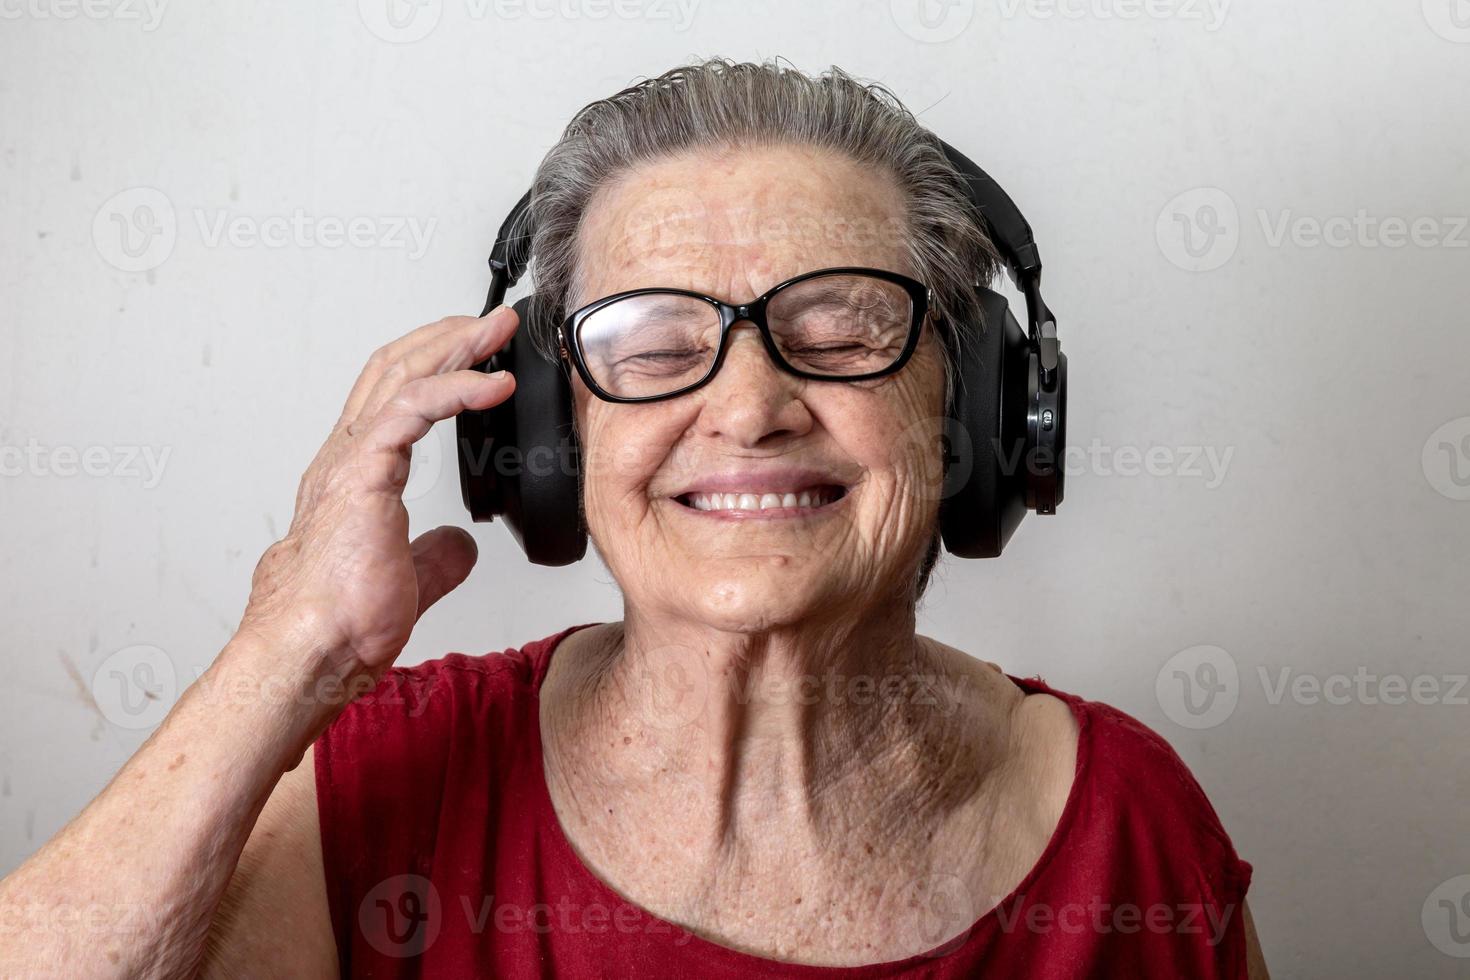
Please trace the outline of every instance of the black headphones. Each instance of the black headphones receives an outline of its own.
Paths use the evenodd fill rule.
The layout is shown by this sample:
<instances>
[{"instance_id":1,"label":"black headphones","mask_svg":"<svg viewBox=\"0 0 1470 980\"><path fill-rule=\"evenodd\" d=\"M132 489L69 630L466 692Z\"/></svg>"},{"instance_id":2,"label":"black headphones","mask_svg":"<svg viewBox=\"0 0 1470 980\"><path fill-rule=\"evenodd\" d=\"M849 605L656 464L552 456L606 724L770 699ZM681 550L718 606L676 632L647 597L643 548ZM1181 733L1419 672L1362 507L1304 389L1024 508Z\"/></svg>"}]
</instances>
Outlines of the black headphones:
<instances>
[{"instance_id":1,"label":"black headphones","mask_svg":"<svg viewBox=\"0 0 1470 980\"><path fill-rule=\"evenodd\" d=\"M998 557L1028 509L1050 515L1063 500L1067 363L1057 338L1055 321L1040 292L1041 262L1030 225L1006 192L971 160L941 141L945 154L964 178L968 195L1027 305L1029 330L1023 333L1004 298L983 283L974 283L982 312L982 329L969 331L975 341L961 348L951 417L945 425L945 478L941 508L941 535L947 551L962 558ZM532 562L553 567L577 562L585 555L587 540L579 499L580 454L574 429L570 365L549 360L533 349L525 324L552 314L534 294L514 304L522 326L503 348L475 368L482 371L509 369L517 380L513 397L485 411L462 411L455 421L463 502L477 523L501 517ZM517 283L529 264L533 230L523 224L532 193L528 190L502 224L489 260L492 277L483 315L503 303L506 291Z\"/></svg>"}]
</instances>

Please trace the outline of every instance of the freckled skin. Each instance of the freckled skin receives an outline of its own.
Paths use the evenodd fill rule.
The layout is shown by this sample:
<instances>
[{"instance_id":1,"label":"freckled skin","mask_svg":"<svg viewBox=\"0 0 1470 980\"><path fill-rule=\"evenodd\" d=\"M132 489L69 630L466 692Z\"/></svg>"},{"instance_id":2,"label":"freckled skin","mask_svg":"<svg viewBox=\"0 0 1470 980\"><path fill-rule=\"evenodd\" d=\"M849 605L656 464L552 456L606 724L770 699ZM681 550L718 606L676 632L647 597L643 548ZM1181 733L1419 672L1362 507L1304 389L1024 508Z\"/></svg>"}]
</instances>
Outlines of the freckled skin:
<instances>
[{"instance_id":1,"label":"freckled skin","mask_svg":"<svg viewBox=\"0 0 1470 980\"><path fill-rule=\"evenodd\" d=\"M752 324L736 324L722 370L708 386L676 400L633 406L598 401L577 379L576 408L580 432L591 461L585 489L588 521L594 543L621 585L648 609L683 610L701 623L726 631L751 632L800 622L822 607L861 605L891 595L920 561L938 505L933 495L915 492L926 472L916 454L892 451L916 424L941 414L944 378L936 337L929 328L905 369L887 378L853 384L810 381L786 374L772 364ZM843 158L815 150L785 148L758 152L689 155L639 169L597 194L581 233L582 278L577 304L626 289L658 285L698 290L734 303L749 300L786 278L819 268L853 264L915 275L897 236L850 233L847 226L894 227L902 223L902 201L892 181ZM733 523L693 520L666 496L687 486L688 478L732 461L822 466L854 484L841 518L816 522Z\"/></svg>"},{"instance_id":2,"label":"freckled skin","mask_svg":"<svg viewBox=\"0 0 1470 980\"><path fill-rule=\"evenodd\" d=\"M720 374L695 393L644 405L606 404L574 380L575 411L584 453L584 498L591 540L624 594L624 621L577 632L561 643L542 687L541 718L548 786L562 826L589 867L634 902L721 943L767 956L830 965L876 962L926 951L967 926L1020 879L1043 850L1070 786L1075 735L1069 710L1053 697L1025 697L993 666L915 632L914 610L905 598L937 519L937 420L943 410L943 364L931 320L903 371L860 384L803 380L775 367L752 324L736 324ZM581 228L579 282L569 308L624 290L655 285L691 289L735 303L748 301L786 278L820 268L864 265L913 275L901 238L903 202L895 181L841 156L808 147L777 146L728 152L706 149L638 166L596 193ZM815 466L851 487L839 510L822 519L729 523L696 516L670 497L702 474L743 465ZM902 677L904 696L876 698L842 682ZM917 919L938 904L956 913L937 936ZM937 703L912 696L919 688L948 692Z\"/></svg>"}]
</instances>

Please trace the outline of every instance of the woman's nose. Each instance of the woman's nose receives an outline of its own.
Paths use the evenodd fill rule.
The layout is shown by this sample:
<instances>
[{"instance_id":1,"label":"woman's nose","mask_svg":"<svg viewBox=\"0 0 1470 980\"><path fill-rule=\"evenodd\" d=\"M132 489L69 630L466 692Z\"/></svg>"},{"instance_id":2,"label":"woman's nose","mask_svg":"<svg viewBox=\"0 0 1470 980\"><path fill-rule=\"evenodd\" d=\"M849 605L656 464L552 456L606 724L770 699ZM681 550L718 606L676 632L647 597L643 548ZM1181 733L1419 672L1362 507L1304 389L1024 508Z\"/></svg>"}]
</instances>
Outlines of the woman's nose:
<instances>
[{"instance_id":1,"label":"woman's nose","mask_svg":"<svg viewBox=\"0 0 1470 980\"><path fill-rule=\"evenodd\" d=\"M754 446L777 435L800 435L811 427L811 416L799 396L805 381L779 368L772 360L755 325L743 320L732 326L723 363L716 375L700 392L705 397L698 422L701 432L708 437L726 437L741 445Z\"/></svg>"}]
</instances>

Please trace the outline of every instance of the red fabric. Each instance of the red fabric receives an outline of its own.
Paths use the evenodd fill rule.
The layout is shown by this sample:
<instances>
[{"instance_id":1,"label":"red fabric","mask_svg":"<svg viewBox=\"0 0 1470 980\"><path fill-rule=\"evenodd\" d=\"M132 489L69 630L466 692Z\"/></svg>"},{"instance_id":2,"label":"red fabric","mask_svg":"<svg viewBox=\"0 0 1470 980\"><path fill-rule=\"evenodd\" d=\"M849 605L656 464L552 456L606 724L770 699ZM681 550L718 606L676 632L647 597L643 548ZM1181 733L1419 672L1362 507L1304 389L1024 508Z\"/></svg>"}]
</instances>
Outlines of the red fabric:
<instances>
[{"instance_id":1,"label":"red fabric","mask_svg":"<svg viewBox=\"0 0 1470 980\"><path fill-rule=\"evenodd\" d=\"M374 692L350 705L315 744L316 775L327 892L344 977L779 977L783 978L974 977L1245 977L1241 907L1253 869L1237 856L1212 807L1183 763L1161 737L1119 710L1052 689L1039 679L1012 679L1026 691L1050 693L1068 702L1081 726L1076 775L1061 821L1039 861L1012 894L973 924L936 922L941 948L902 960L851 968L799 966L742 953L700 938L629 903L587 869L562 833L544 782L536 696L555 643L590 622L497 655L456 655L388 672Z\"/></svg>"}]
</instances>

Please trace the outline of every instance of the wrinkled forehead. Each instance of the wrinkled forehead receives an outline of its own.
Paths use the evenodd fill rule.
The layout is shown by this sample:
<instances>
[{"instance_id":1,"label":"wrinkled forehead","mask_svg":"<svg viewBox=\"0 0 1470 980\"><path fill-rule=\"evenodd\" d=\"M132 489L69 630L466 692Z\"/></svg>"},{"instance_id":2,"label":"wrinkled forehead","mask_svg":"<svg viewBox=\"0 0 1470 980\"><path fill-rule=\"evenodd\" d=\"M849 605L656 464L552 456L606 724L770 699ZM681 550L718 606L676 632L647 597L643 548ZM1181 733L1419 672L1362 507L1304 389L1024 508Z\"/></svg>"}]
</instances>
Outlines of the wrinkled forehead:
<instances>
[{"instance_id":1,"label":"wrinkled forehead","mask_svg":"<svg viewBox=\"0 0 1470 980\"><path fill-rule=\"evenodd\" d=\"M571 309L620 290L656 286L693 289L733 301L748 299L787 278L813 269L848 265L882 268L910 274L903 195L894 179L833 152L815 148L781 146L731 152L695 151L638 166L600 188L592 197L579 233L577 273L569 299Z\"/></svg>"}]
</instances>

